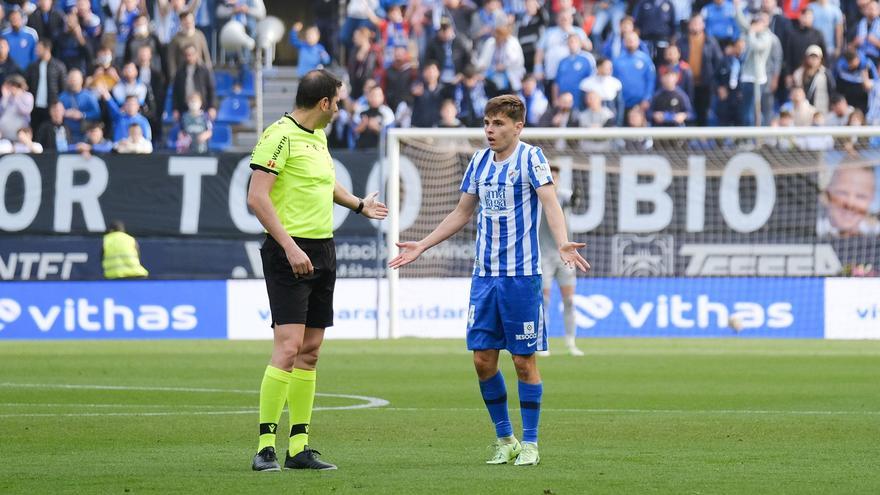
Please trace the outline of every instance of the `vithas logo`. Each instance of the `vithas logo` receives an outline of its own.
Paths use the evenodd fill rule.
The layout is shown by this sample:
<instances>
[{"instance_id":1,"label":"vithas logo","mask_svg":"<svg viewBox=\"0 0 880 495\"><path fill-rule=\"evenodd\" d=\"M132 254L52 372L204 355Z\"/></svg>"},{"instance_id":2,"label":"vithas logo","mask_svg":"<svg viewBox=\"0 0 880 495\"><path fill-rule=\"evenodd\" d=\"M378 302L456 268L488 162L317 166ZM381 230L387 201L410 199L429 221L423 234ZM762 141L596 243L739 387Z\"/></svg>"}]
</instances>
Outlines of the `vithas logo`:
<instances>
[{"instance_id":1,"label":"vithas logo","mask_svg":"<svg viewBox=\"0 0 880 495\"><path fill-rule=\"evenodd\" d=\"M0 330L4 329L6 325L17 320L21 314L21 306L14 300L6 298L0 300Z\"/></svg>"},{"instance_id":2,"label":"vithas logo","mask_svg":"<svg viewBox=\"0 0 880 495\"><path fill-rule=\"evenodd\" d=\"M591 328L595 326L597 321L608 317L613 310L614 305L610 298L603 295L595 294L588 296L574 295L575 317L577 327L586 328Z\"/></svg>"},{"instance_id":3,"label":"vithas logo","mask_svg":"<svg viewBox=\"0 0 880 495\"><path fill-rule=\"evenodd\" d=\"M871 306L862 306L857 308L856 311L859 318L863 320L875 320L880 319L880 304L875 304Z\"/></svg>"},{"instance_id":4,"label":"vithas logo","mask_svg":"<svg viewBox=\"0 0 880 495\"><path fill-rule=\"evenodd\" d=\"M626 325L633 329L652 327L659 329L726 328L733 326L737 328L760 328L765 327L773 329L790 328L794 323L793 305L789 302L777 301L766 305L758 302L750 301L740 301L729 303L714 300L707 294L698 294L693 298L678 294L660 294L655 299L637 302L624 300L616 304L607 296L596 294L588 296L575 295L574 302L576 310L576 326L583 328L592 328L600 321L612 315L616 306ZM861 318L870 318L870 310L866 311L858 310ZM875 316L879 308L874 308Z\"/></svg>"},{"instance_id":5,"label":"vithas logo","mask_svg":"<svg viewBox=\"0 0 880 495\"><path fill-rule=\"evenodd\" d=\"M177 305L169 308L158 304L145 304L130 306L119 303L112 298L104 298L101 303L93 304L87 298L67 299L61 304L45 306L27 305L25 310L33 325L41 332L49 332L54 330L95 332L120 330L128 332L137 330L158 332L167 330L188 331L195 329L198 325L197 308L192 305ZM23 312L21 305L15 300L5 298L0 300L0 330L19 319Z\"/></svg>"}]
</instances>

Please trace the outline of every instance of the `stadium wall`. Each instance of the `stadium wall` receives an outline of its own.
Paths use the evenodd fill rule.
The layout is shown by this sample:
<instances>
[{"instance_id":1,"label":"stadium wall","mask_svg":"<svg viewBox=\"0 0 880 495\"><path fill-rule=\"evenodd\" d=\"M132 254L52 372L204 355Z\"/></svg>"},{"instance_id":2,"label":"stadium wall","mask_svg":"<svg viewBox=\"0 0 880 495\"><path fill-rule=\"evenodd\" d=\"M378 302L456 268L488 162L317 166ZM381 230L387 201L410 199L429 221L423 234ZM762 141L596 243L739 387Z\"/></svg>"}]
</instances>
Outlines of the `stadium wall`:
<instances>
[{"instance_id":1,"label":"stadium wall","mask_svg":"<svg viewBox=\"0 0 880 495\"><path fill-rule=\"evenodd\" d=\"M746 278L629 278L579 279L575 302L580 337L660 337L880 339L880 279L839 278ZM99 282L41 281L0 283L0 340L147 339L271 339L270 314L262 280L230 280L226 281L145 281ZM406 279L401 281L400 321L402 337L463 338L467 322L469 278L446 278L442 279ZM387 338L387 316L384 309L376 310L377 281L373 279L347 279L338 281L335 304L335 326L327 333L328 338L365 339L376 338L377 318L380 338ZM558 295L552 295L549 335L562 335ZM380 308L386 308L387 295L382 284Z\"/></svg>"}]
</instances>

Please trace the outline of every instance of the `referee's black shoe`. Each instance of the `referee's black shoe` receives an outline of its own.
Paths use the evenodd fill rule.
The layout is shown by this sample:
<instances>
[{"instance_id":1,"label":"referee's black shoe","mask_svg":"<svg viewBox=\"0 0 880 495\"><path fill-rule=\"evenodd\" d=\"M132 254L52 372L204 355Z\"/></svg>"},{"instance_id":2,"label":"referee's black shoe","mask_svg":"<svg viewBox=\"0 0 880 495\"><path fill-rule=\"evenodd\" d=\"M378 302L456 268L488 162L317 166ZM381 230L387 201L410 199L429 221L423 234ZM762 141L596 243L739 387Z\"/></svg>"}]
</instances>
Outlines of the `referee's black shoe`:
<instances>
[{"instance_id":1,"label":"referee's black shoe","mask_svg":"<svg viewBox=\"0 0 880 495\"><path fill-rule=\"evenodd\" d=\"M280 471L281 469L280 465L279 465L274 447L268 446L258 452L254 457L252 467L253 471Z\"/></svg>"},{"instance_id":2,"label":"referee's black shoe","mask_svg":"<svg viewBox=\"0 0 880 495\"><path fill-rule=\"evenodd\" d=\"M303 451L291 457L288 451L284 466L288 469L302 469L325 470L336 470L337 466L320 460L317 456L321 453L311 449L306 445Z\"/></svg>"}]
</instances>

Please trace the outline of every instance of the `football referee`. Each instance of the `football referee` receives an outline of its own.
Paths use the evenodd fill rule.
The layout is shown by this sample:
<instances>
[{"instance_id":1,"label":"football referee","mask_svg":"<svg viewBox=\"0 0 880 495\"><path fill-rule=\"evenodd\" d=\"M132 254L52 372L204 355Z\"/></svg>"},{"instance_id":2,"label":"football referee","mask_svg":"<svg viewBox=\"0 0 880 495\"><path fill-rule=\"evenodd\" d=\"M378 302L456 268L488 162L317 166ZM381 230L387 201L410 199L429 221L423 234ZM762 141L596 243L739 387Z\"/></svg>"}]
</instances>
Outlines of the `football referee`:
<instances>
[{"instance_id":1,"label":"football referee","mask_svg":"<svg viewBox=\"0 0 880 495\"><path fill-rule=\"evenodd\" d=\"M333 296L336 274L336 257L333 236L333 208L335 202L369 218L382 219L387 216L387 207L376 200L377 192L359 200L336 181L334 165L328 150L324 129L337 113L338 91L342 82L326 70L314 70L302 77L297 91L294 112L285 115L265 130L253 151L251 161L252 174L248 192L248 203L267 232L261 255L270 304L274 337L273 352L261 383L259 415L259 445L251 467L256 471L277 471L281 469L275 453L276 430L284 404L288 401L291 427L288 452L284 465L288 469L336 469L335 465L319 460L318 452L308 447L308 434L315 393L316 367L325 329L333 324Z\"/></svg>"}]
</instances>

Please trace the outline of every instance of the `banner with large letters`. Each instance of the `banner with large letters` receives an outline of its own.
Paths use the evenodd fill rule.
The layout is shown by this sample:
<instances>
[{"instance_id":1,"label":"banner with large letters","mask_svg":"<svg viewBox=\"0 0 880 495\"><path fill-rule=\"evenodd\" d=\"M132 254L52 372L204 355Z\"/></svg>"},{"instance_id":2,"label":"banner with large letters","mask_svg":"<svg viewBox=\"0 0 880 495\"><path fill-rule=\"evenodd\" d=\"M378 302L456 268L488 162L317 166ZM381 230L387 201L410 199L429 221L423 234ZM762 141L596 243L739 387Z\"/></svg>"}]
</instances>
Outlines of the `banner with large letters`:
<instances>
[{"instance_id":1,"label":"banner with large letters","mask_svg":"<svg viewBox=\"0 0 880 495\"><path fill-rule=\"evenodd\" d=\"M763 149L740 151L725 149L665 149L646 154L614 152L572 154L546 147L547 159L564 167L559 187L573 190L570 228L573 237L588 244L583 253L592 263L594 276L644 277L877 275L880 264L880 183L877 151L862 151L854 167L843 154ZM165 155L12 155L0 156L0 280L100 279L100 237L111 220L122 220L140 242L144 263L154 278L260 278L259 250L263 229L245 202L250 171L248 155L232 154L197 156ZM456 205L460 178L469 156L462 151L438 158L435 154L401 155L401 238L414 239L426 235ZM386 257L382 231L388 223L371 221L337 205L334 212L340 278L381 276ZM473 263L473 226L467 226L462 232L424 254L422 262L405 269L406 277L468 277ZM384 189L384 163L373 150L333 152L337 180L359 196Z\"/></svg>"},{"instance_id":2,"label":"banner with large letters","mask_svg":"<svg viewBox=\"0 0 880 495\"><path fill-rule=\"evenodd\" d=\"M122 220L129 231L139 236L189 236L246 238L261 234L264 230L246 204L247 188L251 172L249 156L238 154L183 156L162 154L140 155L93 155L88 158L75 154L13 155L0 156L0 236L15 234L42 235L103 233L111 220ZM382 165L375 152L333 152L337 181L359 196L380 189ZM351 235L368 235L376 231L369 221L340 206L334 210L335 227Z\"/></svg>"}]
</instances>

